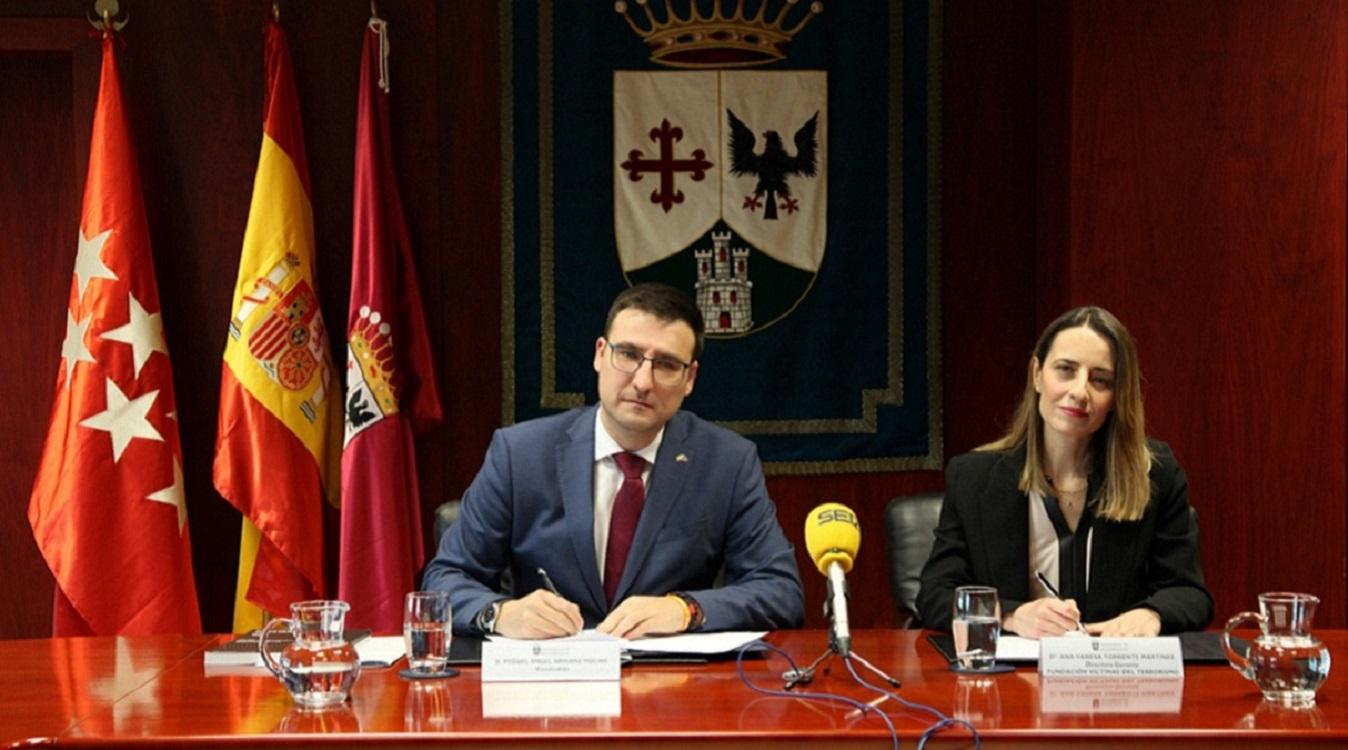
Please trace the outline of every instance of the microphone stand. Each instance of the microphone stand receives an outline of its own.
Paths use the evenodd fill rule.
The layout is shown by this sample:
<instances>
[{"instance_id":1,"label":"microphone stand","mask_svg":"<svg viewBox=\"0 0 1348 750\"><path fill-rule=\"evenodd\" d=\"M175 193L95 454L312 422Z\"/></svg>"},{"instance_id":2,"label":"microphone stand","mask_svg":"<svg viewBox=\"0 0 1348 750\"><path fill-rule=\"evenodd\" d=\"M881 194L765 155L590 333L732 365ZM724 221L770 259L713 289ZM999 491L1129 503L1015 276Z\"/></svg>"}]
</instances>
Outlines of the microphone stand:
<instances>
[{"instance_id":1,"label":"microphone stand","mask_svg":"<svg viewBox=\"0 0 1348 750\"><path fill-rule=\"evenodd\" d=\"M835 654L841 656L845 662L849 659L854 659L893 688L897 689L901 687L900 681L880 669L850 648L850 637L845 644L839 642L836 629L831 624L829 634L829 643L825 650L810 664L803 669L795 668L783 671L784 690L789 690L799 685L811 683L820 667L825 666L824 674L828 674L826 663ZM824 615L834 621L832 590L834 586L830 580L830 591L824 603Z\"/></svg>"}]
</instances>

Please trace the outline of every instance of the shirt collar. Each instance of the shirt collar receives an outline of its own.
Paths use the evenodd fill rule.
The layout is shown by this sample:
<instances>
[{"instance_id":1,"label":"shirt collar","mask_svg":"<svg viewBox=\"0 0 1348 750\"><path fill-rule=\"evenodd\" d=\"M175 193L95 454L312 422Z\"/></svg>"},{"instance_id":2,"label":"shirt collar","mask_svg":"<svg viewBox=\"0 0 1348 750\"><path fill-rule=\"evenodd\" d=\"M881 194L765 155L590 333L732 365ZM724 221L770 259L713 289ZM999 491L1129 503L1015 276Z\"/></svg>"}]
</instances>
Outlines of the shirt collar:
<instances>
[{"instance_id":1,"label":"shirt collar","mask_svg":"<svg viewBox=\"0 0 1348 750\"><path fill-rule=\"evenodd\" d=\"M624 450L610 434L604 426L601 417L602 406L597 408L595 418L594 461L598 462L614 454L624 452ZM646 460L649 466L653 466L660 446L662 442L665 430L663 426L655 437L647 446L632 452Z\"/></svg>"}]
</instances>

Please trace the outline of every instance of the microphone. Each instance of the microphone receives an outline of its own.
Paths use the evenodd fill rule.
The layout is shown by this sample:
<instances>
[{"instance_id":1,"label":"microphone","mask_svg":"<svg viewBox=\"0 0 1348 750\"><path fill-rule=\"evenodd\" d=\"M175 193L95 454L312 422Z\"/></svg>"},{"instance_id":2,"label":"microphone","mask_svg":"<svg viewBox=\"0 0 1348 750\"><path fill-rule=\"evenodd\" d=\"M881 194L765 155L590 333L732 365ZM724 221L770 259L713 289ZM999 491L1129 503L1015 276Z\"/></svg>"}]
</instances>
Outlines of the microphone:
<instances>
[{"instance_id":1,"label":"microphone","mask_svg":"<svg viewBox=\"0 0 1348 750\"><path fill-rule=\"evenodd\" d=\"M852 510L839 503L823 503L809 512L805 524L805 543L810 556L822 574L828 578L829 597L826 606L832 621L831 637L834 650L844 657L849 656L851 643L849 627L845 576L851 569L860 545L860 532L859 521Z\"/></svg>"}]
</instances>

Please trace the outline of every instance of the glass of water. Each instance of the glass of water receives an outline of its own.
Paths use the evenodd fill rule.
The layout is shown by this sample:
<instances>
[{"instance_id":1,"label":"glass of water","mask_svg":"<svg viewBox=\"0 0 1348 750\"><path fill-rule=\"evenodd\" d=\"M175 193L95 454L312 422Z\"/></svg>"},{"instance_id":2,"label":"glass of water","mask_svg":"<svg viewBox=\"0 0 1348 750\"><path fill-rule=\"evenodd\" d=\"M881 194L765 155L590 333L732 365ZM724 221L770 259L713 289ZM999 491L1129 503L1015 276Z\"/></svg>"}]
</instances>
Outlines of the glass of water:
<instances>
[{"instance_id":1,"label":"glass of water","mask_svg":"<svg viewBox=\"0 0 1348 750\"><path fill-rule=\"evenodd\" d=\"M956 589L953 604L952 633L959 667L966 670L991 670L995 665L996 646L1001 626L1001 614L997 589L985 586L963 586Z\"/></svg>"},{"instance_id":2,"label":"glass of water","mask_svg":"<svg viewBox=\"0 0 1348 750\"><path fill-rule=\"evenodd\" d=\"M404 638L409 668L412 672L424 674L444 672L448 661L452 635L452 625L451 608L447 592L425 591L414 591L406 595L404 614Z\"/></svg>"}]
</instances>

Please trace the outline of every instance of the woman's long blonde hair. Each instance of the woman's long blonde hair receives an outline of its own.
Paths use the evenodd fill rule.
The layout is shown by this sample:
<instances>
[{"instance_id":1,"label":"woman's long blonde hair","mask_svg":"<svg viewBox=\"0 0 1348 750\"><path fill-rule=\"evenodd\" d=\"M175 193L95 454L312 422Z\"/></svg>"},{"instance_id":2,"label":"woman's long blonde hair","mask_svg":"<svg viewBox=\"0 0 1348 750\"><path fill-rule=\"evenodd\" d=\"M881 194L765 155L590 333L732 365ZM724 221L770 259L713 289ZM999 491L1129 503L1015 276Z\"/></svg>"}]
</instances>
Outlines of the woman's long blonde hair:
<instances>
[{"instance_id":1,"label":"woman's long blonde hair","mask_svg":"<svg viewBox=\"0 0 1348 750\"><path fill-rule=\"evenodd\" d=\"M1097 516L1116 521L1135 521L1142 517L1151 496L1149 473L1153 457L1147 443L1137 353L1132 337L1120 321L1105 309L1094 306L1085 306L1068 311L1048 326L1039 339L1028 367L1027 383L1007 433L999 439L982 446L978 450L1005 451L1025 445L1026 459L1018 487L1023 492L1034 490L1046 495L1052 494L1042 466L1043 421L1038 409L1039 396L1034 387L1035 365L1043 366L1057 335L1064 330L1085 326L1109 341L1114 357L1114 405L1104 423L1094 436L1091 449L1095 460L1103 460L1104 481L1096 496Z\"/></svg>"}]
</instances>

